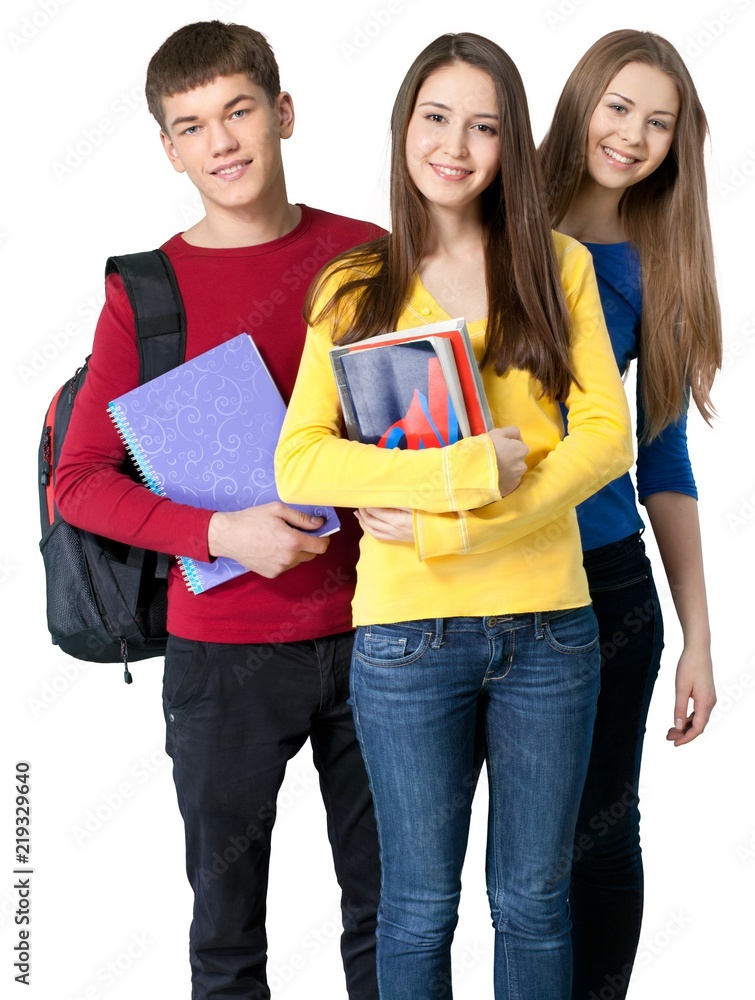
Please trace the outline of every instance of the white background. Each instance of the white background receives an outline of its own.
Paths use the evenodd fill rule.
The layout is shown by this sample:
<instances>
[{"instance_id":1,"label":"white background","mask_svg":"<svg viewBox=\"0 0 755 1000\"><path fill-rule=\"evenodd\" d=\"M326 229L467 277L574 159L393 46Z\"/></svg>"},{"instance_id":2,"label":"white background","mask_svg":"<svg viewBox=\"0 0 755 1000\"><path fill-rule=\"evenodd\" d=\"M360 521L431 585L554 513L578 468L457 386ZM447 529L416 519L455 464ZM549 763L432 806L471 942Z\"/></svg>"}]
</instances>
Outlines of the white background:
<instances>
[{"instance_id":1,"label":"white background","mask_svg":"<svg viewBox=\"0 0 755 1000\"><path fill-rule=\"evenodd\" d=\"M124 686L118 666L83 665L51 646L46 629L36 486L36 450L47 401L87 355L103 292L102 270L107 255L152 248L199 218L192 187L168 165L140 93L148 59L164 38L183 23L216 17L251 24L269 36L298 114L296 132L285 148L290 199L387 224L385 161L390 106L404 72L423 46L443 31L475 30L503 44L519 66L529 95L535 138L542 138L562 83L584 49L607 30L630 26L657 31L674 42L688 61L712 127L709 161L710 198L727 353L714 393L720 416L713 431L693 414L689 434L700 496L720 704L706 734L693 745L676 750L663 739L672 719L674 670L681 643L659 561L654 560L667 614L667 650L649 721L642 786L647 892L645 919L631 996L638 998L734 996L753 1000L751 911L755 888L755 813L750 713L755 705L752 563L755 546L755 480L750 433L755 321L752 227L755 198L751 70L755 15L751 0L608 3L592 0L494 4L480 0L334 0L261 4L251 0L106 3L87 0L11 0L0 15L0 86L3 140L0 227L4 372L2 404L4 528L0 552L4 641L0 773L0 990L3 995L55 1000L189 997L187 938L192 898L183 870L183 834L163 742L160 660L134 664L134 685ZM337 940L337 895L310 754L307 747L291 766L276 827L269 901L270 974L276 997L344 999ZM455 953L457 998L491 998L492 938L483 881L485 795L481 787L476 804ZM14 983L14 763L31 761L33 805L32 986Z\"/></svg>"}]
</instances>

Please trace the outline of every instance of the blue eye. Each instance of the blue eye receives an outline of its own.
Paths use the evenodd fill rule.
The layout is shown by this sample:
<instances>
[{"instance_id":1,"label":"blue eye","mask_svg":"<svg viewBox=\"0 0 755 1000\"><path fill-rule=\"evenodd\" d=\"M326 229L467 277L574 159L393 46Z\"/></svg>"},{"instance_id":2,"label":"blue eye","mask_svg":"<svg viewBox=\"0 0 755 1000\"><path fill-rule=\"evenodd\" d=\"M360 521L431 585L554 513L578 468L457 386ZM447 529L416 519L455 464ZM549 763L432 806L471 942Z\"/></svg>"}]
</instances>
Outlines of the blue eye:
<instances>
[{"instance_id":1,"label":"blue eye","mask_svg":"<svg viewBox=\"0 0 755 1000\"><path fill-rule=\"evenodd\" d=\"M183 135L191 135L196 134L200 126L195 125L189 127L184 131Z\"/></svg>"}]
</instances>

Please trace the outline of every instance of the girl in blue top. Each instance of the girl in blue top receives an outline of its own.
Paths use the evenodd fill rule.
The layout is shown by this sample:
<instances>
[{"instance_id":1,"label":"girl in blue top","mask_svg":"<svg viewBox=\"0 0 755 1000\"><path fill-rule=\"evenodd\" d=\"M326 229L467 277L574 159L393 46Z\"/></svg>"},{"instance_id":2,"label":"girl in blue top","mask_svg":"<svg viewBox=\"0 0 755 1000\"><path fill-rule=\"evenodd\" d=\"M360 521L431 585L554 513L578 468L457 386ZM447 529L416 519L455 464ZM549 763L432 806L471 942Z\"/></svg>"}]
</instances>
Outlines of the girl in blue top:
<instances>
[{"instance_id":1,"label":"girl in blue top","mask_svg":"<svg viewBox=\"0 0 755 1000\"><path fill-rule=\"evenodd\" d=\"M549 196L553 227L584 242L592 253L607 324L621 372L637 357L637 493L650 518L683 632L684 648L677 668L674 724L667 737L679 747L703 732L715 702L695 484L686 448L686 410L690 394L706 421L711 417L710 388L721 359L721 325L714 277L703 160L707 123L693 84L679 53L664 38L645 32L622 30L605 35L587 51L568 79L540 150ZM578 508L586 571L602 641L601 688L590 763L576 833L570 892L574 970L573 1000L600 996L608 983L615 998L625 997L639 938L643 894L639 831L638 788L641 751L649 703L663 645L660 607L640 536L643 528L629 474L610 484Z\"/></svg>"}]
</instances>

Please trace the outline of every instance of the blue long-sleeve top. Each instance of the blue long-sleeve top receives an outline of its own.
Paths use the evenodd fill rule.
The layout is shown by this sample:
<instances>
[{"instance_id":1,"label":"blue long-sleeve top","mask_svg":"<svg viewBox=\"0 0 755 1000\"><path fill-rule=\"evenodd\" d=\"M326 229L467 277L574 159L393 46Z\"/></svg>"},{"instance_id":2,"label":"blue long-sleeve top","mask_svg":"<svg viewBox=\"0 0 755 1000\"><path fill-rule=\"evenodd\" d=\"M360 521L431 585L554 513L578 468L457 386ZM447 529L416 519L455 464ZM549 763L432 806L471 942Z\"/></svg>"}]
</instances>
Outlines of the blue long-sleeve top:
<instances>
[{"instance_id":1,"label":"blue long-sleeve top","mask_svg":"<svg viewBox=\"0 0 755 1000\"><path fill-rule=\"evenodd\" d=\"M610 483L576 508L584 551L617 541L630 535L644 526L637 508L637 496L642 504L648 496L659 492L672 491L698 498L688 452L685 413L650 443L643 442L644 413L640 390L643 361L640 357L637 381L637 428L638 448L636 470L637 488L636 492L629 472ZM592 255L602 304L617 364L623 377L632 359L638 358L639 336L642 304L641 269L638 253L630 242L612 244L585 244Z\"/></svg>"}]
</instances>

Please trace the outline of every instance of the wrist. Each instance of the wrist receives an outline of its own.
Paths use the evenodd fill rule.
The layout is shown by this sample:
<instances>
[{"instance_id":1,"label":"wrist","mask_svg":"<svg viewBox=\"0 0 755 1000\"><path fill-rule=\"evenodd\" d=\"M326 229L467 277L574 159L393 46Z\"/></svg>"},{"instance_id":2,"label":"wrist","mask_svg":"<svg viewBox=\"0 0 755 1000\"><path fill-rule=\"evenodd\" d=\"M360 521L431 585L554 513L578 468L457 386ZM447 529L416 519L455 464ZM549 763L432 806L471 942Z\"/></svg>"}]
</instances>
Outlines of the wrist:
<instances>
[{"instance_id":1,"label":"wrist","mask_svg":"<svg viewBox=\"0 0 755 1000\"><path fill-rule=\"evenodd\" d=\"M225 550L225 544L228 526L228 515L222 512L214 512L208 523L207 536L207 541L208 551L212 559L228 554Z\"/></svg>"},{"instance_id":2,"label":"wrist","mask_svg":"<svg viewBox=\"0 0 755 1000\"><path fill-rule=\"evenodd\" d=\"M680 622L684 645L690 647L692 646L709 648L711 643L711 631L707 613L705 609L695 615L685 615L680 618Z\"/></svg>"}]
</instances>

